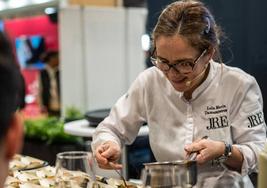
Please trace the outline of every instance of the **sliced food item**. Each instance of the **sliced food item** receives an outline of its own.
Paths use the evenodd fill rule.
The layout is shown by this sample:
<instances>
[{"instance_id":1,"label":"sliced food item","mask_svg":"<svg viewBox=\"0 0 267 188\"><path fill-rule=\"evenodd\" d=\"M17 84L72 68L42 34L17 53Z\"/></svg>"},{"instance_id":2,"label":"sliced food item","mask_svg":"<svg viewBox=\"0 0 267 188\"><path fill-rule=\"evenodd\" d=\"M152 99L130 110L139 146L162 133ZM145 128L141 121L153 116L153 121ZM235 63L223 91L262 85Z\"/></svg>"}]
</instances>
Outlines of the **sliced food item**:
<instances>
[{"instance_id":1,"label":"sliced food item","mask_svg":"<svg viewBox=\"0 0 267 188\"><path fill-rule=\"evenodd\" d=\"M114 187L122 188L126 188L122 180L111 178L110 178L106 180L108 184ZM131 182L127 182L129 181L125 182L127 183L127 188L140 188L143 186L135 184Z\"/></svg>"},{"instance_id":2,"label":"sliced food item","mask_svg":"<svg viewBox=\"0 0 267 188\"><path fill-rule=\"evenodd\" d=\"M45 161L40 160L32 157L26 156L25 156L21 158L21 162L22 162L27 166L23 169L20 170L26 170L36 168L43 167L45 165Z\"/></svg>"},{"instance_id":3,"label":"sliced food item","mask_svg":"<svg viewBox=\"0 0 267 188\"><path fill-rule=\"evenodd\" d=\"M17 170L25 168L26 166L22 161L18 160L14 160L10 161L9 165L9 169L12 170Z\"/></svg>"},{"instance_id":4,"label":"sliced food item","mask_svg":"<svg viewBox=\"0 0 267 188\"><path fill-rule=\"evenodd\" d=\"M10 176L9 175L6 179L5 184L5 188L9 186L18 187L18 186L20 182L17 178Z\"/></svg>"},{"instance_id":5,"label":"sliced food item","mask_svg":"<svg viewBox=\"0 0 267 188\"><path fill-rule=\"evenodd\" d=\"M12 171L17 170L29 170L46 166L49 164L46 161L40 160L32 157L16 154L13 158L11 162L9 164L9 171L10 171L12 172L8 173L12 175L13 172Z\"/></svg>"},{"instance_id":6,"label":"sliced food item","mask_svg":"<svg viewBox=\"0 0 267 188\"><path fill-rule=\"evenodd\" d=\"M55 168L50 166L46 166L48 167L39 168L41 169L36 169L36 176L39 178L51 178L55 176Z\"/></svg>"},{"instance_id":7,"label":"sliced food item","mask_svg":"<svg viewBox=\"0 0 267 188\"><path fill-rule=\"evenodd\" d=\"M42 187L54 187L55 183L55 179L53 178L42 178L44 179L39 179L39 182Z\"/></svg>"},{"instance_id":8,"label":"sliced food item","mask_svg":"<svg viewBox=\"0 0 267 188\"><path fill-rule=\"evenodd\" d=\"M30 183L23 183L19 185L19 188L42 188L42 186L36 184Z\"/></svg>"},{"instance_id":9,"label":"sliced food item","mask_svg":"<svg viewBox=\"0 0 267 188\"><path fill-rule=\"evenodd\" d=\"M14 172L14 177L18 179L22 182L37 182L35 181L39 179L38 178L35 174L23 172L17 171Z\"/></svg>"}]
</instances>

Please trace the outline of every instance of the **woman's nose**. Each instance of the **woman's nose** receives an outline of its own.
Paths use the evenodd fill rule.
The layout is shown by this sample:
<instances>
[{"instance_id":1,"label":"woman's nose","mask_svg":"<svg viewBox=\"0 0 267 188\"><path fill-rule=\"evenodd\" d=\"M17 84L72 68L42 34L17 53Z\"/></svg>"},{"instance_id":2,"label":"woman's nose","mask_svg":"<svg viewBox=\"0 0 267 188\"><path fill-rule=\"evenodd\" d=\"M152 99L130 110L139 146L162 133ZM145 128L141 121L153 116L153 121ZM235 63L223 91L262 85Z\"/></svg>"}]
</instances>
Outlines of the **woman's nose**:
<instances>
[{"instance_id":1,"label":"woman's nose","mask_svg":"<svg viewBox=\"0 0 267 188\"><path fill-rule=\"evenodd\" d=\"M174 76L178 74L179 74L181 73L174 68L175 67L170 67L169 72L168 70L168 74L171 76Z\"/></svg>"}]
</instances>

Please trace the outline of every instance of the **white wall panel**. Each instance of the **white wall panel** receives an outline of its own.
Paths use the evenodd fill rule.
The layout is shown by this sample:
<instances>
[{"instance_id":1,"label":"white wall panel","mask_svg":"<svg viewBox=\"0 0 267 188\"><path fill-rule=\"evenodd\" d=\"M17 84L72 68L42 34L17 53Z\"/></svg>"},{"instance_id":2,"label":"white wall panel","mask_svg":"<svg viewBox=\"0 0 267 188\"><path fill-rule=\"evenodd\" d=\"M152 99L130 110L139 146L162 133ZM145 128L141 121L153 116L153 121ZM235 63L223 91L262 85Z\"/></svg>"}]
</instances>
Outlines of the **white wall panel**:
<instances>
[{"instance_id":1,"label":"white wall panel","mask_svg":"<svg viewBox=\"0 0 267 188\"><path fill-rule=\"evenodd\" d=\"M121 8L87 7L82 8L73 6L67 7L63 6L60 11L60 33L61 63L62 75L61 73L62 85L62 105L63 109L68 106L75 106L84 112L90 110L112 107L119 97L125 93L134 79L144 68L144 53L141 47L141 37L145 30L146 10L141 8L131 8L127 9Z\"/></svg>"},{"instance_id":2,"label":"white wall panel","mask_svg":"<svg viewBox=\"0 0 267 188\"><path fill-rule=\"evenodd\" d=\"M126 52L127 57L126 64L128 74L127 79L127 86L129 86L136 78L139 73L145 69L145 54L143 50L142 49L141 38L144 33L145 35L145 24L147 12L145 8L128 8L126 12L126 20L127 18L126 27L126 47L127 51Z\"/></svg>"},{"instance_id":3,"label":"white wall panel","mask_svg":"<svg viewBox=\"0 0 267 188\"><path fill-rule=\"evenodd\" d=\"M83 111L86 110L85 101L85 93L84 89L85 85L84 78L83 42L83 25L81 17L82 15L81 8L77 6L78 7L66 7L61 9L60 14L59 34L60 42L60 53L61 85L61 92L62 108L64 111L66 107L70 106L74 106Z\"/></svg>"},{"instance_id":4,"label":"white wall panel","mask_svg":"<svg viewBox=\"0 0 267 188\"><path fill-rule=\"evenodd\" d=\"M105 8L89 7L84 9L84 24L85 56L85 64L86 74L85 76L87 84L86 92L87 100L87 109L90 110L92 109L107 108L111 107L116 101L126 90L126 79L125 70L126 69L125 60L125 10L120 8Z\"/></svg>"}]
</instances>

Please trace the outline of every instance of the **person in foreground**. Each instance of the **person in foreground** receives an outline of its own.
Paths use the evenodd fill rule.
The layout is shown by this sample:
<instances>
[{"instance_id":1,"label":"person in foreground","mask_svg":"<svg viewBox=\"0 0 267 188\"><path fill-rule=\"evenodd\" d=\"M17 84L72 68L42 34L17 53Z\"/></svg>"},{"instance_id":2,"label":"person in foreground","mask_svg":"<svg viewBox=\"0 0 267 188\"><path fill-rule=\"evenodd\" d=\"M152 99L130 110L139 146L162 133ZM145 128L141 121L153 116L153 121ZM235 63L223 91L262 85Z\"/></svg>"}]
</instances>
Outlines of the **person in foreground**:
<instances>
[{"instance_id":1,"label":"person in foreground","mask_svg":"<svg viewBox=\"0 0 267 188\"><path fill-rule=\"evenodd\" d=\"M0 188L4 187L4 183L8 173L8 166L9 162L12 158L15 153L19 152L23 141L23 130L22 121L18 112L17 113L17 109L20 103L20 99L19 94L21 85L21 76L19 70L19 68L16 63L13 55L11 46L5 34L0 31L0 170Z\"/></svg>"},{"instance_id":2,"label":"person in foreground","mask_svg":"<svg viewBox=\"0 0 267 188\"><path fill-rule=\"evenodd\" d=\"M264 119L261 92L255 78L238 68L231 67L222 63L219 50L220 38L220 30L209 10L200 1L188 1L177 1L169 5L163 10L153 31L152 36L154 48L151 59L154 66L142 72L133 83L127 93L120 98L112 109L109 116L100 123L93 136L92 148L99 166L103 168L111 168L109 161L114 163L113 168L122 168L121 164L116 163L121 154L121 145L126 144L131 144L137 136L140 127L147 121L149 128L149 136L151 148L157 161L169 161L185 159L193 152L197 152L196 160L199 165L199 174L207 174L207 176L217 176L222 172L224 164L230 169L238 172L244 176L257 171L257 155L263 149L266 136L266 127ZM207 135L208 139L200 139Z\"/></svg>"}]
</instances>

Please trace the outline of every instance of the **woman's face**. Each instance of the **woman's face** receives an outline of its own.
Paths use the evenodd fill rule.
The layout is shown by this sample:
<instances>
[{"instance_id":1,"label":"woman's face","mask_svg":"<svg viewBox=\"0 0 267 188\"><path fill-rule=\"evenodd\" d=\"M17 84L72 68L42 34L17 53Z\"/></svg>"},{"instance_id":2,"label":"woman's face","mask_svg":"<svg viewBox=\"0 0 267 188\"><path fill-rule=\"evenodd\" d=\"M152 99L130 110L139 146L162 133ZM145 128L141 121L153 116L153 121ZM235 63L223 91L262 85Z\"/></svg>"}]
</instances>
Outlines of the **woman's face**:
<instances>
[{"instance_id":1,"label":"woman's face","mask_svg":"<svg viewBox=\"0 0 267 188\"><path fill-rule=\"evenodd\" d=\"M172 66L169 70L163 72L172 85L177 91L181 92L185 92L191 90L195 86L200 83L200 80L204 78L200 76L205 68L205 64L208 64L208 59L204 53L198 51L190 45L185 38L179 35L171 36L172 37L161 36L155 41L156 47L156 56L159 60L165 64L171 65L176 64L182 62L192 62L192 64L196 63L192 71L183 71L185 72L175 70ZM185 84L189 82L191 84Z\"/></svg>"}]
</instances>

